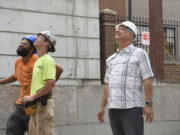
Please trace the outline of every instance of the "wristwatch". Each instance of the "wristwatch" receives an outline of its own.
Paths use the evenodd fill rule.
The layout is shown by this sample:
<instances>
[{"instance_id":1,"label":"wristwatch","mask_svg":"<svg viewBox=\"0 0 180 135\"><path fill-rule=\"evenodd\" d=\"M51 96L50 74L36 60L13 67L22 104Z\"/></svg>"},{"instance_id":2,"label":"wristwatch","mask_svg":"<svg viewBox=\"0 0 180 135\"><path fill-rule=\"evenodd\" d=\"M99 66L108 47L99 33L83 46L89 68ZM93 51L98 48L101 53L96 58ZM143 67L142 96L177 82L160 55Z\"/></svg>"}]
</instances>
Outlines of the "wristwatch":
<instances>
[{"instance_id":1,"label":"wristwatch","mask_svg":"<svg viewBox=\"0 0 180 135\"><path fill-rule=\"evenodd\" d=\"M153 103L152 101L146 101L146 103L145 104L151 107L152 107Z\"/></svg>"}]
</instances>

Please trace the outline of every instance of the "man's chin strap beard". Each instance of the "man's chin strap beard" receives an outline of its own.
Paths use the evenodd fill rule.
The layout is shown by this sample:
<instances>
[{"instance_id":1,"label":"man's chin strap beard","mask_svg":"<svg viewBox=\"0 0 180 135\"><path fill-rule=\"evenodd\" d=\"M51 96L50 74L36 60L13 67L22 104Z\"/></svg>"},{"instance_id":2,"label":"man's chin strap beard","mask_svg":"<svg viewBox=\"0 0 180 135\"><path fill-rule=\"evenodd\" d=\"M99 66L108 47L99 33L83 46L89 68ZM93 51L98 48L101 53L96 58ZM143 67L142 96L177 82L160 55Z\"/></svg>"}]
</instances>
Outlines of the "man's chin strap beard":
<instances>
[{"instance_id":1,"label":"man's chin strap beard","mask_svg":"<svg viewBox=\"0 0 180 135\"><path fill-rule=\"evenodd\" d=\"M27 56L28 52L26 51L18 51L17 49L16 53L17 51L18 56L23 56L21 57L26 56Z\"/></svg>"}]
</instances>

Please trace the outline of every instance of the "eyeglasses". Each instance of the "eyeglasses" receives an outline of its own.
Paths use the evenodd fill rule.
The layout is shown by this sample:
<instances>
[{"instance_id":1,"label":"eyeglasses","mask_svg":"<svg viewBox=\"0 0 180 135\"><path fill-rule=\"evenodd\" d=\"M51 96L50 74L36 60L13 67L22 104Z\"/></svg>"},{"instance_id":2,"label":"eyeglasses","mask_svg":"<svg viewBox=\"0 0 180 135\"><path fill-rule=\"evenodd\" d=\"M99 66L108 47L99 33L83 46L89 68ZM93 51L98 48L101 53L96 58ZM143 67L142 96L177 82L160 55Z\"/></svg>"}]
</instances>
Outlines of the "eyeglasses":
<instances>
[{"instance_id":1,"label":"eyeglasses","mask_svg":"<svg viewBox=\"0 0 180 135\"><path fill-rule=\"evenodd\" d=\"M118 31L119 30L130 30L127 28L123 27L119 27Z\"/></svg>"},{"instance_id":2,"label":"eyeglasses","mask_svg":"<svg viewBox=\"0 0 180 135\"><path fill-rule=\"evenodd\" d=\"M128 31L129 33L133 33L131 30L125 27L119 27L118 30L117 29L115 33L117 33L117 34L121 32L119 31Z\"/></svg>"}]
</instances>

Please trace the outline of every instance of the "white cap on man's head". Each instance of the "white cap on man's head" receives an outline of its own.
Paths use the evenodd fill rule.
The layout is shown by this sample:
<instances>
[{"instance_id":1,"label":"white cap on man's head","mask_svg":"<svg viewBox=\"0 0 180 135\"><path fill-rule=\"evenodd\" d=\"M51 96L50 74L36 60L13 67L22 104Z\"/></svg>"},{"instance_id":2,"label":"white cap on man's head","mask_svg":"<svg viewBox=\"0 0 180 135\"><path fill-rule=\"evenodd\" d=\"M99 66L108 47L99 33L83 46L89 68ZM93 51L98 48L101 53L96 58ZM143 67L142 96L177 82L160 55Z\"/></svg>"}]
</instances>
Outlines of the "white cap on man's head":
<instances>
[{"instance_id":1,"label":"white cap on man's head","mask_svg":"<svg viewBox=\"0 0 180 135\"><path fill-rule=\"evenodd\" d=\"M117 31L120 26L124 26L131 30L134 34L134 40L137 36L137 28L135 24L133 22L129 21L125 21L121 23L117 25L116 25L115 29L116 28Z\"/></svg>"}]
</instances>

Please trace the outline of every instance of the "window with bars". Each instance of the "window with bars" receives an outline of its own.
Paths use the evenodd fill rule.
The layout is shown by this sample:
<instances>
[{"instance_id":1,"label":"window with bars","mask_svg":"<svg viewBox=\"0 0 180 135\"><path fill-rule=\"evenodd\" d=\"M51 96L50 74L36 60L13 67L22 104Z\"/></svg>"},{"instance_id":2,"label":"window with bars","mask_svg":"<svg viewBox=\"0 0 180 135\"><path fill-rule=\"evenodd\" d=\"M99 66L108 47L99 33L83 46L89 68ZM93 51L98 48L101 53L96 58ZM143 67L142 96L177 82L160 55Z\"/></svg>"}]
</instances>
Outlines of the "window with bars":
<instances>
[{"instance_id":1,"label":"window with bars","mask_svg":"<svg viewBox=\"0 0 180 135\"><path fill-rule=\"evenodd\" d=\"M176 56L176 47L175 43L176 45L175 40L175 36L176 38L175 33L175 28L165 27L164 28L164 52L165 60L170 60L168 59L174 58L175 60Z\"/></svg>"}]
</instances>

